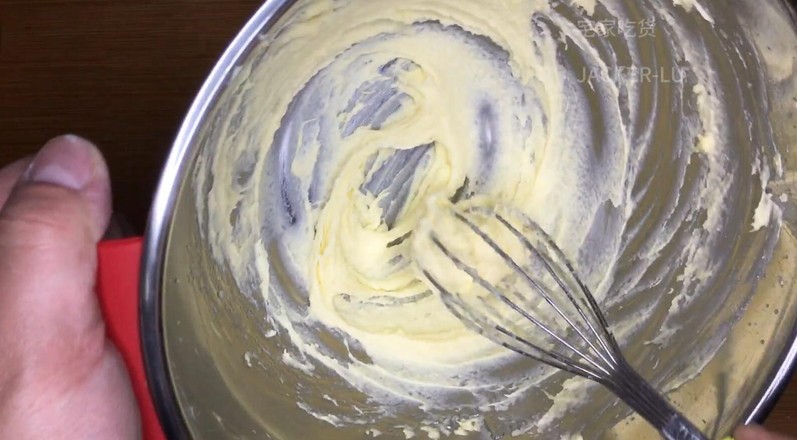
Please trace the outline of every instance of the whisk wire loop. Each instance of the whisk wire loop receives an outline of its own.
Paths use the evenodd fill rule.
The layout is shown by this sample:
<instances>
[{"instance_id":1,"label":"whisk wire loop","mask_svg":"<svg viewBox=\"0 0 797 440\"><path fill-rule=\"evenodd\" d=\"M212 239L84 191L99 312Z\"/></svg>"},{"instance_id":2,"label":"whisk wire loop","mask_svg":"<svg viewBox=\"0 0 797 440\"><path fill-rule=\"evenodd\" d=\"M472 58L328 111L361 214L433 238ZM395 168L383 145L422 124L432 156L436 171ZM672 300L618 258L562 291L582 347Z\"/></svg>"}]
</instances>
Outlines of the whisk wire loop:
<instances>
[{"instance_id":1,"label":"whisk wire loop","mask_svg":"<svg viewBox=\"0 0 797 440\"><path fill-rule=\"evenodd\" d=\"M465 263L455 255L441 242L437 236L433 234L431 238L433 243L452 261L457 268L465 272L479 285L525 319L531 322L549 336L553 338L579 356L592 366L592 367L605 374L610 374L606 368L558 334L511 300L492 284L479 275L477 271L471 266ZM535 344L536 348L547 356L562 356L552 351L544 349ZM490 325L494 327L498 326L493 319ZM486 306L481 310L490 310Z\"/></svg>"},{"instance_id":2,"label":"whisk wire loop","mask_svg":"<svg viewBox=\"0 0 797 440\"><path fill-rule=\"evenodd\" d=\"M582 317L586 322L593 334L597 336L600 343L604 349L611 357L614 364L618 360L612 355L620 349L613 336L608 330L608 323L589 289L578 276L572 264L556 245L552 237L548 234L538 225L532 222L527 222L525 226L533 230L543 238L550 254L554 254L557 258L568 271L571 278L577 285L582 294L580 298L586 301L588 306L592 311L599 324L596 329L580 307L576 306ZM496 213L496 218L512 232L518 239L522 240L525 246L539 258L571 301L575 302L572 295L551 263L550 259L542 255L538 248L531 244L527 238L501 215Z\"/></svg>"},{"instance_id":3,"label":"whisk wire loop","mask_svg":"<svg viewBox=\"0 0 797 440\"><path fill-rule=\"evenodd\" d=\"M599 350L584 332L580 326L575 324L571 319L556 303L552 298L550 291L539 283L515 261L487 234L471 221L459 213L455 212L455 217L463 222L506 262L529 286L540 294L543 298L568 324L603 362L602 370L608 374L607 368L613 368L616 361L610 353L611 349L604 343L602 336L593 326L583 309L557 273L552 269L549 261L520 232L499 214L495 214L500 223L506 227L512 234L522 242L527 250L531 252L541 261L592 333L603 347L604 351ZM591 361L591 358L578 351L573 350L586 360ZM543 237L548 238L544 231L539 230ZM525 317L527 313L520 311ZM512 308L518 308L513 303Z\"/></svg>"},{"instance_id":4,"label":"whisk wire loop","mask_svg":"<svg viewBox=\"0 0 797 440\"><path fill-rule=\"evenodd\" d=\"M422 272L451 313L472 330L513 352L596 382L605 386L655 427L666 440L706 440L705 436L687 419L676 410L628 363L608 327L608 323L591 291L579 277L574 267L549 234L525 215L510 210L506 211L519 223L519 227L493 208L471 207L459 210L450 206L452 217L463 224L491 249L510 270L509 275L502 271L488 273L500 277L498 283L483 276L473 264L458 256L455 247L447 246L433 228L427 235L435 249L489 295L469 294L467 298L455 288L446 287L445 283L426 268L421 267ZM503 227L496 230L504 237L508 231L514 254L520 250L542 266L542 279L529 271L540 266L529 265L528 269L483 228L469 217L478 214L488 221L495 220ZM547 316L531 298L540 296L554 313ZM563 325L556 320L560 318L568 325L563 334L556 331ZM568 340L568 328L577 335L575 342ZM531 326L524 327L522 323L530 323L542 332L530 331ZM517 279L522 281L518 286L506 285ZM503 313L498 307L506 307Z\"/></svg>"},{"instance_id":5,"label":"whisk wire loop","mask_svg":"<svg viewBox=\"0 0 797 440\"><path fill-rule=\"evenodd\" d=\"M516 353L548 364L568 372L593 379L597 379L600 375L592 369L578 365L571 364L567 358L556 353L549 353L537 345L513 333L499 325L471 312L469 307L456 295L445 289L436 278L427 272L423 273L440 293L442 299L451 312L467 326L472 330ZM519 347L516 342L522 343Z\"/></svg>"}]
</instances>

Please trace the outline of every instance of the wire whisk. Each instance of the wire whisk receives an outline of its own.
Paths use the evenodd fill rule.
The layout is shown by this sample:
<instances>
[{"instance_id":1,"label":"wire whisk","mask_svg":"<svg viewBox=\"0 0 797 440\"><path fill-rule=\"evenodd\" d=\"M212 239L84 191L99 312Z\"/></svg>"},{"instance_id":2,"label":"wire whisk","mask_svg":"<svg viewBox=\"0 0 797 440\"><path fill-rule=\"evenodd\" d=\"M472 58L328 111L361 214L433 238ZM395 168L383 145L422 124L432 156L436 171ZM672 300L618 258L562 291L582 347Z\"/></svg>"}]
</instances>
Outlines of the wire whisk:
<instances>
[{"instance_id":1,"label":"wire whisk","mask_svg":"<svg viewBox=\"0 0 797 440\"><path fill-rule=\"evenodd\" d=\"M551 237L537 224L519 211L507 206L488 207L466 202L454 205L448 203L434 208L439 212L420 227L415 246L416 259L420 270L441 297L447 308L468 327L496 343L519 354L602 384L648 421L666 440L706 440L705 436L631 367L624 357L593 294L580 278L573 266Z\"/></svg>"}]
</instances>

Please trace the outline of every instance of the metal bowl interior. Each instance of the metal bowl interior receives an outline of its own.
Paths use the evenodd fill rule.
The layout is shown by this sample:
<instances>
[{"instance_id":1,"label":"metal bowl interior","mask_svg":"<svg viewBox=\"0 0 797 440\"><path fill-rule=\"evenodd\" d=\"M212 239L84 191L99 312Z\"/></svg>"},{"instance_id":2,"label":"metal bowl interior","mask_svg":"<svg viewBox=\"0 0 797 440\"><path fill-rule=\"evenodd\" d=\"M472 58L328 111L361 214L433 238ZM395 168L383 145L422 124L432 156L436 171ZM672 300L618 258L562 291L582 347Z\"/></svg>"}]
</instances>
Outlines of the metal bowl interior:
<instances>
[{"instance_id":1,"label":"metal bowl interior","mask_svg":"<svg viewBox=\"0 0 797 440\"><path fill-rule=\"evenodd\" d=\"M325 384L310 381L280 363L282 353L266 335L263 299L243 294L229 269L215 260L201 230L196 198L204 191L195 185L197 160L208 150L223 149L227 139L221 138L219 127L237 109L240 85L247 80L239 75L268 56L267 47L294 1L268 0L227 50L198 96L175 143L159 187L147 235L142 277L142 312L143 344L150 382L165 429L173 438L366 439L373 428L383 432L383 438L405 438L387 425L336 427L296 406L296 393L305 387L316 387L318 393L323 393ZM782 159L784 173L770 181L766 190L782 198L782 228L764 244L770 252L765 265L753 279L737 279L722 300L695 330L694 340L655 349L646 343L658 329L649 328L623 346L631 362L663 389L671 401L712 438L720 438L741 422L761 420L777 399L797 361L797 204L797 127L794 113L797 100L797 77L793 68L789 76L764 84L769 101L768 116ZM656 438L656 434L606 391L591 390L588 403L545 433L547 439L579 431L584 438ZM769 22L753 20L747 10L753 2L719 0L705 3L724 5L725 13L742 23L749 35L763 35L760 41L777 41L792 54L797 54L797 31L792 25L788 34L773 35ZM689 362L700 339L720 330L726 334L721 344L699 373L673 386L669 384L679 367ZM786 21L794 22L792 7L784 1L769 0L758 2L780 12ZM759 265L758 256L739 248L738 265L740 272ZM489 432L485 430L462 438L510 438L512 431ZM557 393L565 378L558 377L543 392ZM755 61L767 64L774 58L762 56ZM658 370L659 360L667 366Z\"/></svg>"}]
</instances>

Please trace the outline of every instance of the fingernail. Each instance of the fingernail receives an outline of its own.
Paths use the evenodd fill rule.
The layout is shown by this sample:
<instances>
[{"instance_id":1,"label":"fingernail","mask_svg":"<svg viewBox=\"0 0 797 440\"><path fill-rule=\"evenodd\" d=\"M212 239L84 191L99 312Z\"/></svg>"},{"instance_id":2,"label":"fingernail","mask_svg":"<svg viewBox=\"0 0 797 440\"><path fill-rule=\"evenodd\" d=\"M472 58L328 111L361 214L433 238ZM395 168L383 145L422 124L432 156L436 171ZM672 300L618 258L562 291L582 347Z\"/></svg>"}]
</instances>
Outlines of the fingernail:
<instances>
[{"instance_id":1,"label":"fingernail","mask_svg":"<svg viewBox=\"0 0 797 440\"><path fill-rule=\"evenodd\" d=\"M92 180L96 162L93 157L94 153L94 148L91 143L79 137L72 135L65 135L53 139L46 144L35 157L22 178L23 181L34 183L45 183L64 187L75 190L81 190Z\"/></svg>"}]
</instances>

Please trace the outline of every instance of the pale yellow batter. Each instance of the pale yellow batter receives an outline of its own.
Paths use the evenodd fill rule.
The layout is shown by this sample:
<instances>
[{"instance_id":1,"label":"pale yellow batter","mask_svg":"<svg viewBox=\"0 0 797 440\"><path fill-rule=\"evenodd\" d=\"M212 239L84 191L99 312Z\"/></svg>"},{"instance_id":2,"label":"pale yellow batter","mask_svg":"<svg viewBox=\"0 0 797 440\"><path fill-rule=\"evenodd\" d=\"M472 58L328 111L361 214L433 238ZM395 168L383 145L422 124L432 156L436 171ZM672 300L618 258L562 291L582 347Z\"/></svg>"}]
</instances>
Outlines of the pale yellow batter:
<instances>
[{"instance_id":1,"label":"pale yellow batter","mask_svg":"<svg viewBox=\"0 0 797 440\"><path fill-rule=\"evenodd\" d=\"M515 355L468 330L445 306L419 273L418 258L427 258L426 265L444 264L419 249L419 222L439 228L446 220L428 209L438 200L478 198L517 207L551 234L602 303L609 306L623 300L665 254L677 273L679 290L669 297L673 317L690 304L723 266L714 253L730 217L731 182L750 170L729 165L739 160L718 76L706 51L666 10L689 14L710 30L710 12L697 1L657 2L647 10L677 52L684 83L652 86L631 77L622 81L582 82L585 69L606 74L617 67L569 13L594 26L597 15L625 17L619 1L477 0L308 0L291 9L270 39L263 59L238 73L238 107L218 128L232 142L199 160L198 204L207 213L206 226L215 257L230 269L244 292L263 294L274 329L287 335L295 346L284 354L298 371L311 375L316 365L332 370L357 390L415 402L432 412L447 405L434 391L479 382L480 373L515 361ZM534 378L507 376L488 385L508 390L500 403L493 394L478 401L496 411L523 397L524 388L553 374L541 369ZM342 363L325 348L326 342L312 338L313 327L340 331L350 352L367 352L367 362L351 354ZM624 63L645 64L660 51L639 38L627 40ZM764 195L755 214L753 228L765 228L778 221L777 207ZM619 339L636 332L644 321L614 322ZM463 418L458 428L465 431L481 430L480 418ZM675 169L659 181L650 176L658 162ZM661 96L678 89L685 107L675 107ZM677 331L677 323L662 322L662 344ZM768 162L756 160L761 182L764 186L770 173ZM654 121L674 113L678 126L662 127ZM654 144L664 138L670 155L657 157ZM620 264L632 241L635 245L632 266ZM636 237L646 222L658 232ZM655 212L638 209L651 204L659 206ZM678 226L689 223L692 232L684 233ZM660 97L645 90L660 88Z\"/></svg>"}]
</instances>

